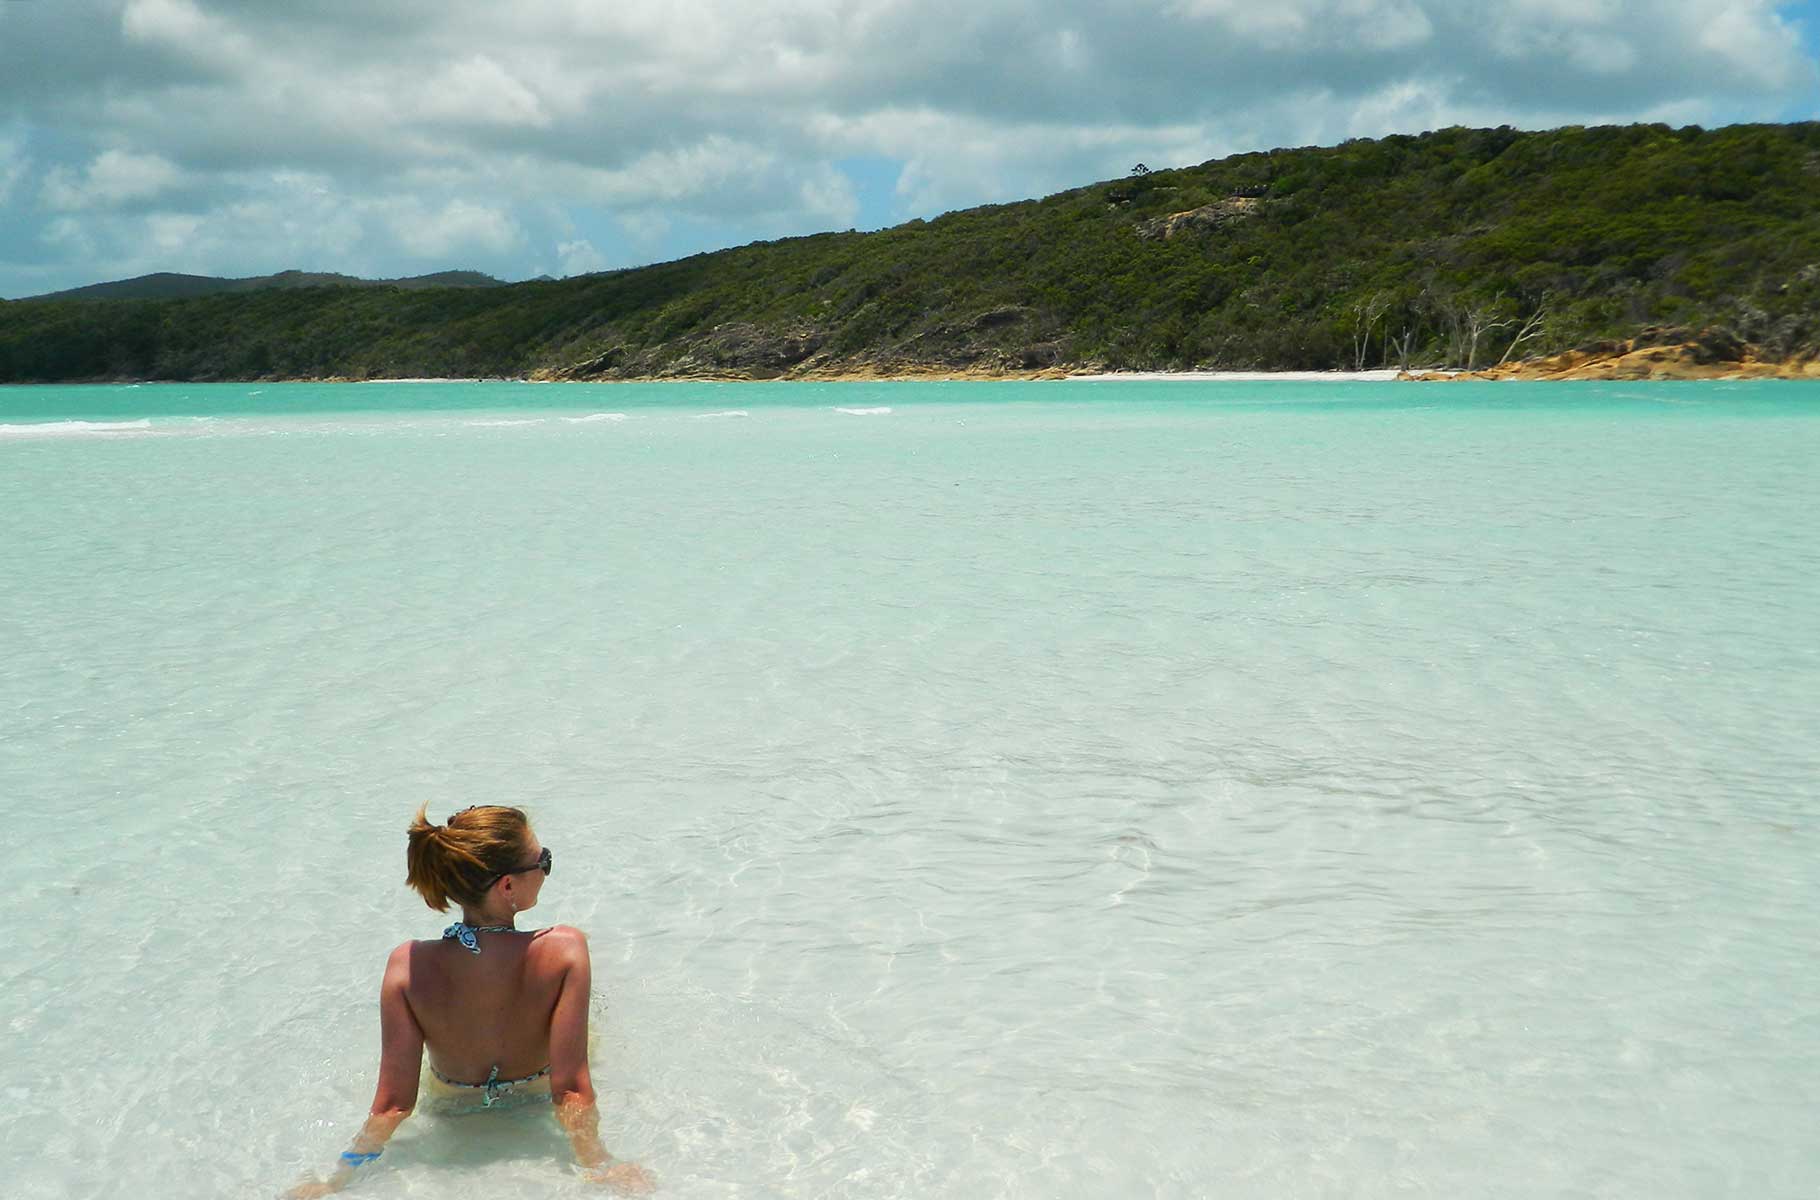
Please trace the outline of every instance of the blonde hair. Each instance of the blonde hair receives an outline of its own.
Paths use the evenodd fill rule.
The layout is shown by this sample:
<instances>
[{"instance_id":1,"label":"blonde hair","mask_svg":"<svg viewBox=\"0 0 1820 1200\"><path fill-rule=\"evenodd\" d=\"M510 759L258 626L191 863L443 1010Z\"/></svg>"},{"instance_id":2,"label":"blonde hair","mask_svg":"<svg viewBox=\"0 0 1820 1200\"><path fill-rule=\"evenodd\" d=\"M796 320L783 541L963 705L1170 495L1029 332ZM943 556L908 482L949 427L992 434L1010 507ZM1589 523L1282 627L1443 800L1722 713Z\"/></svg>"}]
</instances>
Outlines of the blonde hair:
<instances>
[{"instance_id":1,"label":"blonde hair","mask_svg":"<svg viewBox=\"0 0 1820 1200\"><path fill-rule=\"evenodd\" d=\"M408 830L407 882L433 910L446 911L452 901L470 906L479 904L488 888L497 877L521 865L529 841L530 827L526 814L518 808L501 806L474 806L455 813L440 827L426 821L427 805L420 807Z\"/></svg>"}]
</instances>

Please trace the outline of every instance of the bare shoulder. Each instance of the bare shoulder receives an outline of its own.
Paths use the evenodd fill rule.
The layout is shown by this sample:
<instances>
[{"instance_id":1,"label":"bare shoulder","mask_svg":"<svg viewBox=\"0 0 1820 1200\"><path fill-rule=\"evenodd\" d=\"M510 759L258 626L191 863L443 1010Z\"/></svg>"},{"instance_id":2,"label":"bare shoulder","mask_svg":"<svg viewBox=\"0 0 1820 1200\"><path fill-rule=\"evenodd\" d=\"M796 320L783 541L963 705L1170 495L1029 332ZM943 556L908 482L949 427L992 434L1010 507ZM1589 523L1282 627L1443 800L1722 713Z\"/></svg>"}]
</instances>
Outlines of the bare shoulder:
<instances>
[{"instance_id":1,"label":"bare shoulder","mask_svg":"<svg viewBox=\"0 0 1820 1200\"><path fill-rule=\"evenodd\" d=\"M586 964L590 958L586 934L579 929L569 925L556 925L538 932L533 941L533 947L539 956L563 965Z\"/></svg>"},{"instance_id":2,"label":"bare shoulder","mask_svg":"<svg viewBox=\"0 0 1820 1200\"><path fill-rule=\"evenodd\" d=\"M408 989L410 983L412 952L417 943L413 942L405 942L396 947L389 953L382 981L382 990L403 992Z\"/></svg>"}]
</instances>

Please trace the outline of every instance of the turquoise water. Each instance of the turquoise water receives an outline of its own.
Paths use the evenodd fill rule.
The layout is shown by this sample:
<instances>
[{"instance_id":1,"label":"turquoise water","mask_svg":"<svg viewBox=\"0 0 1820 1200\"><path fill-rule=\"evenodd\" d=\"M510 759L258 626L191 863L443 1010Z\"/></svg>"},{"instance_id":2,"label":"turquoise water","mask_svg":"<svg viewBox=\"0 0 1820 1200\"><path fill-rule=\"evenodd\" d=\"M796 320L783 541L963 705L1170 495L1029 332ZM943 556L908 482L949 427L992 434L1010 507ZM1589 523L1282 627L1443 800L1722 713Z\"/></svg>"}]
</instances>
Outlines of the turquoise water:
<instances>
[{"instance_id":1,"label":"turquoise water","mask_svg":"<svg viewBox=\"0 0 1820 1200\"><path fill-rule=\"evenodd\" d=\"M273 1195L342 1149L371 1095L378 971L389 946L442 926L403 886L403 828L416 804L523 803L557 862L536 917L591 932L607 1144L657 1171L668 1196L1811 1196L1820 1185L1820 985L1812 961L1819 913L1820 388L1810 385L1114 384L532 386L467 384L0 389L0 863L16 897L0 998L8 1045L0 1155L17 1196ZM413 1118L358 1195L582 1195L545 1120L513 1113L497 1120Z\"/></svg>"}]
</instances>

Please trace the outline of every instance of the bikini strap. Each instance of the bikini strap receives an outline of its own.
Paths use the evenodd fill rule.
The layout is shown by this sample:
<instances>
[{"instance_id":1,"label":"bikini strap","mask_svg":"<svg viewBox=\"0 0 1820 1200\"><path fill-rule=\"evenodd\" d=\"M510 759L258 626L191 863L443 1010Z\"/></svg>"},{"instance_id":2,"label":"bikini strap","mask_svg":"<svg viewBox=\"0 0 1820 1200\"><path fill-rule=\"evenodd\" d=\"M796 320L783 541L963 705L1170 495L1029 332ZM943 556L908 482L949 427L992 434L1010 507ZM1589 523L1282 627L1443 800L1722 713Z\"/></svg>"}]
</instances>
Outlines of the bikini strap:
<instances>
[{"instance_id":1,"label":"bikini strap","mask_svg":"<svg viewBox=\"0 0 1820 1200\"><path fill-rule=\"evenodd\" d=\"M476 935L480 933L511 932L520 932L510 925L476 926L459 921L448 926L443 932L442 940L455 940L471 953L478 955L481 951Z\"/></svg>"}]
</instances>

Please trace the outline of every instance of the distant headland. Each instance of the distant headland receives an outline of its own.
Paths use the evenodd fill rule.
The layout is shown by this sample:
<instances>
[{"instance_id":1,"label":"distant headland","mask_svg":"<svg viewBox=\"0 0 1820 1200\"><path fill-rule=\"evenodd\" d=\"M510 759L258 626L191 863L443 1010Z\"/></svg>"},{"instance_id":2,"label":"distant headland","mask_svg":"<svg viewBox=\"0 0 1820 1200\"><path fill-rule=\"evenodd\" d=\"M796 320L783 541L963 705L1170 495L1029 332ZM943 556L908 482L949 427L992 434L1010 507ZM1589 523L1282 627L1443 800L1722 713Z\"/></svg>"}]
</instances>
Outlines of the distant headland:
<instances>
[{"instance_id":1,"label":"distant headland","mask_svg":"<svg viewBox=\"0 0 1820 1200\"><path fill-rule=\"evenodd\" d=\"M481 272L456 270L411 277L374 280L334 273L289 270L262 276L229 278L160 272L117 281L104 282L26 298L35 301L86 299L131 300L192 298L202 296L279 289L334 287L393 287L403 289L499 287L506 283Z\"/></svg>"},{"instance_id":2,"label":"distant headland","mask_svg":"<svg viewBox=\"0 0 1820 1200\"><path fill-rule=\"evenodd\" d=\"M749 245L637 269L508 285L471 271L379 282L293 272L241 281L166 274L0 304L0 382L466 377L567 380L1055 377L1101 371L1380 371L1488 378L1613 378L1820 377L1820 122L1707 129L1644 125L1547 130L1461 129L1244 154L1179 169L1144 171L1029 201L971 209L871 233L832 233Z\"/></svg>"}]
</instances>

